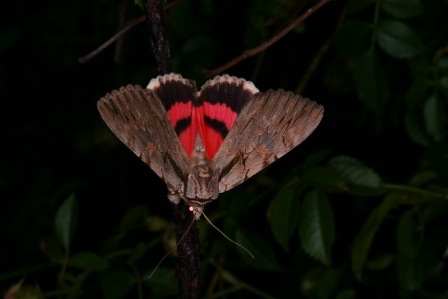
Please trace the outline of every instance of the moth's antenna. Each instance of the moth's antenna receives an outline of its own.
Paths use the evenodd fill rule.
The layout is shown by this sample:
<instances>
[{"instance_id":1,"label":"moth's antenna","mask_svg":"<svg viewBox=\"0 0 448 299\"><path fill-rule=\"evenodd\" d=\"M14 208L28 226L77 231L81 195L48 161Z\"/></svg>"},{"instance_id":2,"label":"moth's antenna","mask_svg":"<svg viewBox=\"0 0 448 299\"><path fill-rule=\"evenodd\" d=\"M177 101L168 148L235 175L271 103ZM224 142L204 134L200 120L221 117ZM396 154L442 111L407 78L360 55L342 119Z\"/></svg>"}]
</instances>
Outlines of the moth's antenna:
<instances>
[{"instance_id":1,"label":"moth's antenna","mask_svg":"<svg viewBox=\"0 0 448 299\"><path fill-rule=\"evenodd\" d=\"M249 250L240 244L234 241L227 236L211 222L207 217L203 211L202 214L207 221L220 233L229 241L234 244L238 246L244 250L254 259L256 259L255 258Z\"/></svg>"},{"instance_id":2,"label":"moth's antenna","mask_svg":"<svg viewBox=\"0 0 448 299\"><path fill-rule=\"evenodd\" d=\"M175 247L174 247L166 253L166 254L160 261L149 276L148 279L150 279L153 275L157 269L164 260L169 254L173 252L173 250L179 246L179 245L183 240L191 228L193 224L196 220L194 217L191 223L176 245Z\"/></svg>"}]
</instances>

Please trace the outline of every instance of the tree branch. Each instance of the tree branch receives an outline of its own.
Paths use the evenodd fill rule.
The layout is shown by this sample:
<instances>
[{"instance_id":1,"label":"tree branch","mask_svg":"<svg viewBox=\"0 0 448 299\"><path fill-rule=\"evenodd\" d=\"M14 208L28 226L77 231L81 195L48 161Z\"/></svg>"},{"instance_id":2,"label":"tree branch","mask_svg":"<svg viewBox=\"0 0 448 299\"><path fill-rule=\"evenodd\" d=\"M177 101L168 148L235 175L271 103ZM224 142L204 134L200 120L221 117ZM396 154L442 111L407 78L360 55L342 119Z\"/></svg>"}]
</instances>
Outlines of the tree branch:
<instances>
[{"instance_id":1,"label":"tree branch","mask_svg":"<svg viewBox=\"0 0 448 299\"><path fill-rule=\"evenodd\" d=\"M297 19L292 23L277 34L275 35L269 40L254 48L247 50L243 51L241 55L234 58L225 64L213 70L205 70L204 73L207 78L211 78L226 70L245 59L254 55L266 49L279 40L284 36L296 26L301 23L305 20L312 14L323 6L329 2L334 0L321 0L316 4L304 13Z\"/></svg>"},{"instance_id":2,"label":"tree branch","mask_svg":"<svg viewBox=\"0 0 448 299\"><path fill-rule=\"evenodd\" d=\"M175 221L178 263L174 270L174 274L178 278L179 282L178 288L179 298L192 299L200 298L200 281L199 277L200 273L200 257L199 232L194 223L188 231L188 229L194 217L193 213L189 211L188 205L182 200L179 204L173 204L173 216ZM182 242L179 241L184 236Z\"/></svg>"},{"instance_id":3,"label":"tree branch","mask_svg":"<svg viewBox=\"0 0 448 299\"><path fill-rule=\"evenodd\" d=\"M293 92L297 94L302 94L303 91L308 84L312 76L318 67L322 59L330 47L335 37L337 32L339 32L339 29L342 25L346 15L346 10L343 10L339 18L335 29L332 35L325 42L320 48L314 56L309 66L305 72L299 84Z\"/></svg>"},{"instance_id":4,"label":"tree branch","mask_svg":"<svg viewBox=\"0 0 448 299\"><path fill-rule=\"evenodd\" d=\"M100 46L99 47L88 54L77 59L81 63L85 63L90 60L96 56L112 44L118 40L131 29L141 23L146 19L146 18L145 14L141 16L128 22L126 26L124 27L113 36ZM166 4L163 8L163 10L167 10L169 9L183 0L175 0L171 2Z\"/></svg>"},{"instance_id":5,"label":"tree branch","mask_svg":"<svg viewBox=\"0 0 448 299\"><path fill-rule=\"evenodd\" d=\"M195 226L194 216L185 202L183 200L178 204L173 204L173 216L176 228L177 255L178 263L173 271L179 281L178 290L179 294L179 298L185 298L192 299L199 298L200 292L199 268L200 262L199 237L198 229ZM172 66L170 47L163 20L162 9L162 0L146 0L144 4L150 37L152 52L156 62L156 68L159 74L166 74L171 72Z\"/></svg>"},{"instance_id":6,"label":"tree branch","mask_svg":"<svg viewBox=\"0 0 448 299\"><path fill-rule=\"evenodd\" d=\"M146 18L147 20L148 29L150 33L150 40L153 56L156 62L156 69L160 75L171 73L172 65L170 47L169 41L167 37L165 28L163 20L162 7L162 0L147 0L144 4Z\"/></svg>"}]
</instances>

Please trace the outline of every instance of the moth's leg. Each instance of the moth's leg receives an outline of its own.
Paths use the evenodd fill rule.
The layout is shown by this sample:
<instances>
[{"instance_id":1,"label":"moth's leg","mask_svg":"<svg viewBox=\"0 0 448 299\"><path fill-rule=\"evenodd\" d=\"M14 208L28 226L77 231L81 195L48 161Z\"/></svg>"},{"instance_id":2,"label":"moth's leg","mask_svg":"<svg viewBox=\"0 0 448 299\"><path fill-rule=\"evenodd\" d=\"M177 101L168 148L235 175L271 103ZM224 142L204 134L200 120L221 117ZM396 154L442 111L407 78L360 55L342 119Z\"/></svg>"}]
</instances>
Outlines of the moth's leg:
<instances>
[{"instance_id":1,"label":"moth's leg","mask_svg":"<svg viewBox=\"0 0 448 299\"><path fill-rule=\"evenodd\" d=\"M179 203L181 199L181 197L179 193L175 191L169 190L168 189L168 194L167 196L170 202L172 202L174 204L179 204Z\"/></svg>"}]
</instances>

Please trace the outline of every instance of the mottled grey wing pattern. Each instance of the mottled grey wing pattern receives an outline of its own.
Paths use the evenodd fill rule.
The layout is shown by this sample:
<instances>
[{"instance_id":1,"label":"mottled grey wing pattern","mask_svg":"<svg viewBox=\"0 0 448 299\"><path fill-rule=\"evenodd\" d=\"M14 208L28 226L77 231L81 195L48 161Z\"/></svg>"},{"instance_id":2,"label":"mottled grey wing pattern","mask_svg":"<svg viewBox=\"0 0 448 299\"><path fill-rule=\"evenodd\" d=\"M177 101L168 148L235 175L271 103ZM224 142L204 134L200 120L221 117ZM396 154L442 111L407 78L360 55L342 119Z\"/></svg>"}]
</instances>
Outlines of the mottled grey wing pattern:
<instances>
[{"instance_id":1,"label":"mottled grey wing pattern","mask_svg":"<svg viewBox=\"0 0 448 299\"><path fill-rule=\"evenodd\" d=\"M264 93L256 93L245 105L212 161L212 167L219 176L219 192L221 193L230 189L243 182L291 150L298 145L311 134L320 122L323 115L323 107L314 102L292 93L281 90L275 91L270 90Z\"/></svg>"},{"instance_id":2,"label":"mottled grey wing pattern","mask_svg":"<svg viewBox=\"0 0 448 299\"><path fill-rule=\"evenodd\" d=\"M103 119L115 135L138 156L161 178L165 181L170 190L184 190L184 181L190 169L190 161L177 136L170 122L167 114L160 100L154 92L135 85L128 85L112 92L101 98L98 102L98 109Z\"/></svg>"}]
</instances>

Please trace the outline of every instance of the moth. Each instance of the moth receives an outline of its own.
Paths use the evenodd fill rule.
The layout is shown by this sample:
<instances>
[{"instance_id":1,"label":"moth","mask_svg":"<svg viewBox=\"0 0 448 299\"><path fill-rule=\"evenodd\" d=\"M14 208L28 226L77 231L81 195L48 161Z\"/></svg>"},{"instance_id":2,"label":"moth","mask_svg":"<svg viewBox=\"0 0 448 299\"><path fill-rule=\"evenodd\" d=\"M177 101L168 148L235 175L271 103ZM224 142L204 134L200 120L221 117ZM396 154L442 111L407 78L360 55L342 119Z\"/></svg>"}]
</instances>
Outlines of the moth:
<instances>
[{"instance_id":1,"label":"moth","mask_svg":"<svg viewBox=\"0 0 448 299\"><path fill-rule=\"evenodd\" d=\"M194 214L195 218L199 219L205 206L218 198L219 193L229 190L240 184L297 146L311 134L321 121L324 109L321 105L287 91L282 90L259 92L252 82L227 75L218 76L208 81L197 91L195 82L184 78L178 74L171 73L152 79L146 89L136 85L128 85L105 95L98 102L98 109L104 121L115 135L138 156L166 183L168 190L168 198L174 205L184 199Z\"/></svg>"}]
</instances>

